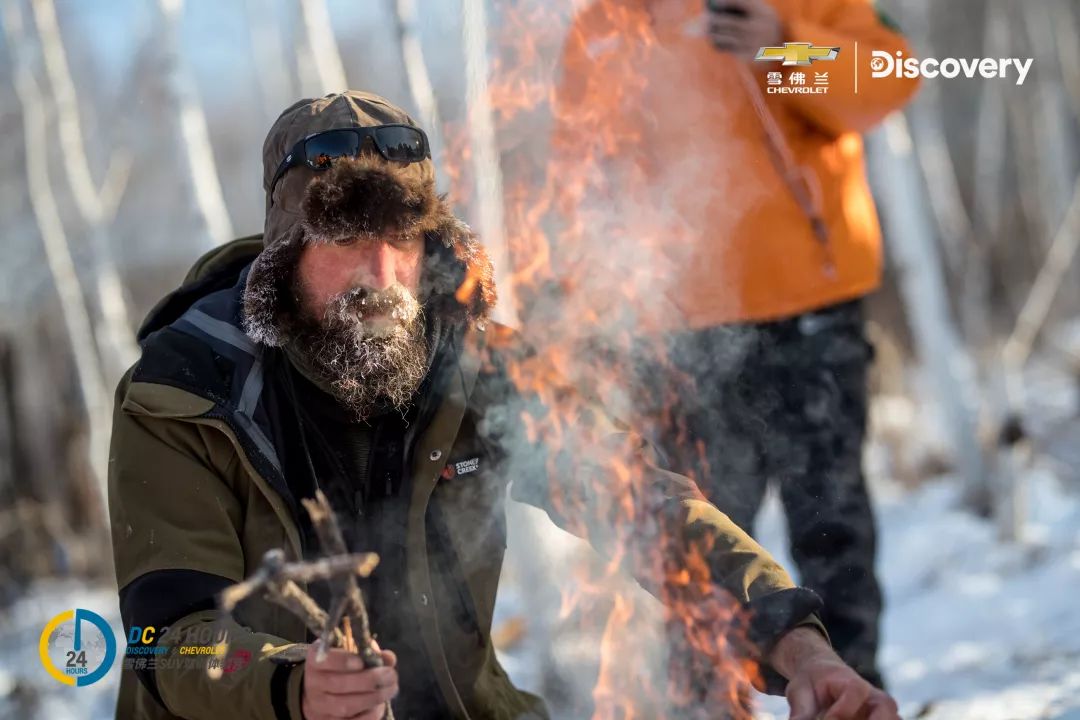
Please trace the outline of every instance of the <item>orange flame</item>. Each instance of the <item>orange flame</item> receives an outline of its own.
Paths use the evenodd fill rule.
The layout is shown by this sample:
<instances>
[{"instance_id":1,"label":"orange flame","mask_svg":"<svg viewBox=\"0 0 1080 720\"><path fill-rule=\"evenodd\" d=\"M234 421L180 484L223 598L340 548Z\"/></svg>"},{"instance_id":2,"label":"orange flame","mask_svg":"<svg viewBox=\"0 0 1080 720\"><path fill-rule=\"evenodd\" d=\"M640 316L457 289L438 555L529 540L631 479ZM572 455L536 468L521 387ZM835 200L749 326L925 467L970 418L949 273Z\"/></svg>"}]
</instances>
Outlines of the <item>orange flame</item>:
<instances>
[{"instance_id":1,"label":"orange flame","mask_svg":"<svg viewBox=\"0 0 1080 720\"><path fill-rule=\"evenodd\" d=\"M646 0L580 0L554 7L550 0L501 0L497 6L499 47L489 88L498 126L505 182L504 211L513 282L525 336L535 353L515 356L506 371L519 392L537 399L543 412L522 414L527 442L551 448L548 472L551 477L573 477L574 483L552 483L551 508L570 522L569 529L599 545L608 560L598 573L575 567L576 590L563 598L560 615L594 622L589 609L609 606L611 578L626 570L659 580L648 590L665 602L661 620L669 653L667 683L642 676L641 656L658 651L640 642L642 617L631 598L618 593L603 622L600 671L594 694L594 719L715 718L719 707L732 718L751 718L746 697L757 668L734 652L731 628L740 622L738 605L714 584L707 561L711 540L704 538L683 551L664 545L666 519L656 511L641 464L633 461L639 442L633 434L615 442L599 430L583 400L593 398L633 407L626 389L636 383L629 358L646 343L642 310L642 293L665 273L664 253L654 253L644 261L625 261L612 251L624 237L675 245L690 229L632 209L652 204L652 189L641 166L641 134L625 118L637 111L648 82L635 68L656 46ZM606 41L632 43L634 54L611 54L587 46L566 27L576 11L598 14L609 31ZM446 131L450 180L470 187L463 160L470 151L463 132ZM603 86L574 74L579 63L625 63L596 74L624 80ZM593 538L582 517L603 518L606 532ZM488 345L511 344L510 336L492 327ZM462 302L473 295L476 279L467 278L457 293ZM674 405L675 393L666 391L659 420ZM641 537L655 538L655 552L642 551ZM581 289L603 290L601 302ZM620 212L613 212L607 201L618 196ZM645 347L653 357L664 357L660 348Z\"/></svg>"}]
</instances>

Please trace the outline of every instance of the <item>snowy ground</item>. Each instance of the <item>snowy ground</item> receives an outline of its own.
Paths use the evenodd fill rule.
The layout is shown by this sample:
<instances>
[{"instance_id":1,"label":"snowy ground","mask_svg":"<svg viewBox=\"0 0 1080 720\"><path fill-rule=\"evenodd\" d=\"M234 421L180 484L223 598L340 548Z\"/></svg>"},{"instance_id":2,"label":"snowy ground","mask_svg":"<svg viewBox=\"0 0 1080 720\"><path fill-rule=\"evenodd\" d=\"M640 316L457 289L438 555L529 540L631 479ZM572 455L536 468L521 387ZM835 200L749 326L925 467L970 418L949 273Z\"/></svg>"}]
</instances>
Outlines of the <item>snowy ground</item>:
<instances>
[{"instance_id":1,"label":"snowy ground","mask_svg":"<svg viewBox=\"0 0 1080 720\"><path fill-rule=\"evenodd\" d=\"M25 598L0 617L0 718L16 720L72 720L113 718L119 673L115 669L97 683L81 688L61 685L47 674L39 658L39 637L46 624L60 612L82 607L100 614L109 622L117 636L123 638L123 633L114 589L91 589L72 583L48 583L39 586Z\"/></svg>"},{"instance_id":2,"label":"snowy ground","mask_svg":"<svg viewBox=\"0 0 1080 720\"><path fill-rule=\"evenodd\" d=\"M880 567L887 597L882 664L905 717L935 720L1080 720L1080 487L1074 478L1060 481L1047 466L1027 473L1029 505L1026 542L1016 546L999 543L993 526L957 509L956 483L944 480L910 493L888 484L874 486L881 531ZM532 617L522 640L502 655L510 674L525 688L540 688L545 655L582 685L577 692L588 700L599 636L567 636L554 618L559 596L556 579L571 583L567 560L587 551L580 542L555 529L538 511L514 506L511 517L511 549L499 603L497 627L510 617ZM38 657L38 636L47 621L62 610L83 606L104 615L120 633L114 591L61 584L42 585L0 618L0 718L53 720L111 718L118 672L87 688L62 687L45 674ZM764 544L785 560L783 519L777 503L771 501L764 510L759 534ZM764 699L759 714L760 720L787 718L782 700ZM578 720L588 715L580 710L560 717ZM534 548L547 548L538 564Z\"/></svg>"},{"instance_id":3,"label":"snowy ground","mask_svg":"<svg viewBox=\"0 0 1080 720\"><path fill-rule=\"evenodd\" d=\"M1006 547L997 542L994 527L958 510L955 485L935 484L907 496L884 488L877 493L882 544L879 561L888 605L884 619L882 663L891 689L901 703L903 717L937 720L1080 720L1080 498L1046 472L1029 474L1031 511L1028 541L1021 546ZM780 510L774 505L767 510L763 540L772 550L783 546ZM782 704L770 703L761 718L786 718Z\"/></svg>"}]
</instances>

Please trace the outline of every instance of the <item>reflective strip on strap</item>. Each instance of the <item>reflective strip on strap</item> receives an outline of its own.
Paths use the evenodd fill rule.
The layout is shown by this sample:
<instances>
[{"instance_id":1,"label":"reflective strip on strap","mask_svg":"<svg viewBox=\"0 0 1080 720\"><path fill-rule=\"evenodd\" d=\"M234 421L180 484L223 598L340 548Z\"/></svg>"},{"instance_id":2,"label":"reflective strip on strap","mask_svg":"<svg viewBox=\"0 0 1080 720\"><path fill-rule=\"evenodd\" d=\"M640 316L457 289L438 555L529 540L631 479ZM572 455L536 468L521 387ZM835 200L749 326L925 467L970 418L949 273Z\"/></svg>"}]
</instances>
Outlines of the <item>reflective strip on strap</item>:
<instances>
[{"instance_id":1,"label":"reflective strip on strap","mask_svg":"<svg viewBox=\"0 0 1080 720\"><path fill-rule=\"evenodd\" d=\"M238 328L224 321L212 317L198 309L192 309L183 315L182 320L185 320L209 335L253 356L261 354L259 348L256 343Z\"/></svg>"},{"instance_id":2,"label":"reflective strip on strap","mask_svg":"<svg viewBox=\"0 0 1080 720\"><path fill-rule=\"evenodd\" d=\"M245 431L261 452L277 471L281 471L280 461L272 443L254 419L254 414L263 390L264 380L263 348L237 327L225 321L213 317L198 309L190 309L181 319L213 338L237 349L253 358L253 364L246 377L236 407L236 416Z\"/></svg>"}]
</instances>

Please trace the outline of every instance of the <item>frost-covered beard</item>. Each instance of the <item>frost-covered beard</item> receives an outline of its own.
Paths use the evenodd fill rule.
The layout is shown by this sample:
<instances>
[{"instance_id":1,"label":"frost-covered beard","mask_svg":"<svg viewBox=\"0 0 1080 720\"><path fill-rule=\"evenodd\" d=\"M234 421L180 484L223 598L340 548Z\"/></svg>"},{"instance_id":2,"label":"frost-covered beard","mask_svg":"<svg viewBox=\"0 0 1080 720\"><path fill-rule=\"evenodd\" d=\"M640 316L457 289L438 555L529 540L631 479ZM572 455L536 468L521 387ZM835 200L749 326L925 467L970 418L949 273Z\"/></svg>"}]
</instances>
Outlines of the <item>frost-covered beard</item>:
<instances>
[{"instance_id":1,"label":"frost-covered beard","mask_svg":"<svg viewBox=\"0 0 1080 720\"><path fill-rule=\"evenodd\" d=\"M292 343L309 365L327 381L335 398L362 420L388 406L403 411L426 374L428 353L424 316L420 303L403 285L397 284L381 291L358 287L332 297L327 303L324 315L320 320L303 313L298 319ZM297 298L305 297L298 287Z\"/></svg>"}]
</instances>

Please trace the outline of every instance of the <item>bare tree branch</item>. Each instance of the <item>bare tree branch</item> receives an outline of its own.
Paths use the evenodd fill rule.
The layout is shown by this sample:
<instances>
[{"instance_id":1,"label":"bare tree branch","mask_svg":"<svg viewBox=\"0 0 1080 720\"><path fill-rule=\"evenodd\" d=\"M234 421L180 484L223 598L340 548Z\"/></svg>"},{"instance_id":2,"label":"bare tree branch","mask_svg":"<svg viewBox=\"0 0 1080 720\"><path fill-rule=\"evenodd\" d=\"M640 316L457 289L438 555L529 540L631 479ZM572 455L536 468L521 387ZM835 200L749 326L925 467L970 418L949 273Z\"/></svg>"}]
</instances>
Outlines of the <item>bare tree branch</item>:
<instances>
[{"instance_id":1,"label":"bare tree branch","mask_svg":"<svg viewBox=\"0 0 1080 720\"><path fill-rule=\"evenodd\" d=\"M219 596L219 605L226 612L231 612L240 601L262 590L268 599L288 609L302 619L308 628L320 638L316 660L321 663L330 647L342 647L360 656L367 667L382 667L383 657L375 648L370 630L365 603L355 577L368 577L378 564L379 557L372 553L350 554L332 508L323 492L317 489L315 499L304 498L302 502L310 517L321 547L328 555L316 560L287 563L282 549L271 549L264 554L260 567L248 578L224 590ZM316 580L327 580L331 591L328 611L322 608L298 586L298 582L309 583ZM393 720L393 711L388 701L385 718ZM360 638L353 638L353 627L358 629Z\"/></svg>"},{"instance_id":2,"label":"bare tree branch","mask_svg":"<svg viewBox=\"0 0 1080 720\"><path fill-rule=\"evenodd\" d=\"M1054 18L1054 25L1060 65L1063 76L1063 87L1070 101L1074 118L1080 121L1080 40L1076 31L1080 18L1077 14L1076 3L1071 0L1060 0L1053 6Z\"/></svg>"},{"instance_id":3,"label":"bare tree branch","mask_svg":"<svg viewBox=\"0 0 1080 720\"><path fill-rule=\"evenodd\" d=\"M266 10L265 3L258 0L244 0L246 19L253 53L258 70L254 74L259 88L265 115L269 122L275 119L280 111L295 96L295 79L293 69L287 61L286 51L276 20L276 15Z\"/></svg>"},{"instance_id":4,"label":"bare tree branch","mask_svg":"<svg viewBox=\"0 0 1080 720\"><path fill-rule=\"evenodd\" d=\"M495 278L500 294L500 302L495 312L496 320L511 325L517 325L516 305L511 280L509 254L505 238L503 183L499 153L497 147L494 120L488 89L488 42L485 0L462 0L462 9L466 74L466 100L468 112L468 133L471 148L475 181L479 232L485 243L495 269Z\"/></svg>"},{"instance_id":5,"label":"bare tree branch","mask_svg":"<svg viewBox=\"0 0 1080 720\"><path fill-rule=\"evenodd\" d=\"M382 664L381 656L372 648L372 639L366 607L360 590L352 574L340 574L333 586L337 601L331 607L324 630L327 634L337 627L345 613L354 621L360 635L358 643L360 652L369 666L378 666ZM345 541L332 509L325 495L321 490L317 490L315 500L303 499L302 502L310 517L321 546L331 557L345 555L348 551ZM328 638L324 637L324 647Z\"/></svg>"},{"instance_id":6,"label":"bare tree branch","mask_svg":"<svg viewBox=\"0 0 1080 720\"><path fill-rule=\"evenodd\" d=\"M178 27L185 0L156 0L162 22L162 51L168 59L170 66L168 87L180 125L180 132L189 172L189 186L204 222L211 246L229 241L234 237L233 228L224 199L205 117L194 82L182 61L178 43Z\"/></svg>"},{"instance_id":7,"label":"bare tree branch","mask_svg":"<svg viewBox=\"0 0 1080 720\"><path fill-rule=\"evenodd\" d=\"M325 0L299 0L301 14L307 37L307 48L313 58L321 94L342 92L348 89L347 77L335 36Z\"/></svg>"},{"instance_id":8,"label":"bare tree branch","mask_svg":"<svg viewBox=\"0 0 1080 720\"><path fill-rule=\"evenodd\" d=\"M1075 259L1080 242L1080 181L1074 185L1073 198L1066 216L1053 241L1044 262L1019 315L1014 329L1004 348L1003 354L1008 367L1016 369L1021 367L1029 357L1036 338L1048 316L1055 297L1062 286L1064 278Z\"/></svg>"},{"instance_id":9,"label":"bare tree branch","mask_svg":"<svg viewBox=\"0 0 1080 720\"><path fill-rule=\"evenodd\" d=\"M978 229L978 235L996 238L1000 235L1002 222L1002 201L1007 136L1005 102L1002 83L983 83L976 123L976 135L974 189L974 220ZM1003 10L1003 0L990 0L986 6L983 45L990 57L1008 57L1009 31L1007 15Z\"/></svg>"},{"instance_id":10,"label":"bare tree branch","mask_svg":"<svg viewBox=\"0 0 1080 720\"><path fill-rule=\"evenodd\" d=\"M98 485L103 508L107 497L106 480L110 399L107 391L95 345L92 321L83 299L83 294L48 173L48 158L43 149L49 146L45 135L47 121L42 94L30 66L26 32L18 0L3 0L3 23L12 58L16 91L21 103L25 149L25 163L31 206L39 227L48 265L60 300L62 318L71 344L77 376L87 415L89 438L89 467Z\"/></svg>"},{"instance_id":11,"label":"bare tree branch","mask_svg":"<svg viewBox=\"0 0 1080 720\"><path fill-rule=\"evenodd\" d=\"M79 212L88 230L94 261L94 274L103 323L99 337L103 350L107 348L111 357L110 380L118 379L124 370L136 361L138 352L123 286L105 231L125 186L131 160L129 153L122 151L114 153L109 163L105 184L99 190L94 183L84 142L77 94L69 68L53 0L33 0L32 8L59 120L58 127L62 150L63 166Z\"/></svg>"},{"instance_id":12,"label":"bare tree branch","mask_svg":"<svg viewBox=\"0 0 1080 720\"><path fill-rule=\"evenodd\" d=\"M1014 5L1014 11L1021 13L1029 44L1040 72L1033 73L1036 113L1029 113L1033 131L1032 136L1037 158L1036 190L1046 234L1038 238L1041 243L1049 243L1052 237L1049 231L1057 226L1066 212L1070 198L1068 193L1077 172L1072 151L1076 144L1069 122L1066 97L1061 88L1062 78L1058 72L1058 57L1054 47L1055 30L1049 2L1028 2Z\"/></svg>"},{"instance_id":13,"label":"bare tree branch","mask_svg":"<svg viewBox=\"0 0 1080 720\"><path fill-rule=\"evenodd\" d=\"M958 269L963 266L964 247L971 235L972 222L963 203L958 176L948 143L942 109L941 84L925 83L908 113L914 135L920 140L914 146L921 171L929 189L927 196L941 233L942 245L951 268ZM913 5L913 20L920 30L929 27L931 7L926 0Z\"/></svg>"},{"instance_id":14,"label":"bare tree branch","mask_svg":"<svg viewBox=\"0 0 1080 720\"><path fill-rule=\"evenodd\" d=\"M969 506L985 517L993 510L988 471L992 466L978 440L975 421L977 396L973 364L959 338L952 316L940 259L934 241L934 229L922 193L924 188L916 163L912 139L903 114L895 113L885 123L882 129L867 136L868 164L885 211L883 217L889 239L885 246L897 271L906 313L911 322L919 357L927 370L941 406Z\"/></svg>"},{"instance_id":15,"label":"bare tree branch","mask_svg":"<svg viewBox=\"0 0 1080 720\"><path fill-rule=\"evenodd\" d=\"M441 158L443 149L442 126L436 95L427 68L419 35L418 20L415 0L391 0L392 10L396 19L403 62L412 100L419 113L420 122L427 132L432 148L432 154L437 160ZM436 170L440 187L445 179L440 164L436 163Z\"/></svg>"}]
</instances>

